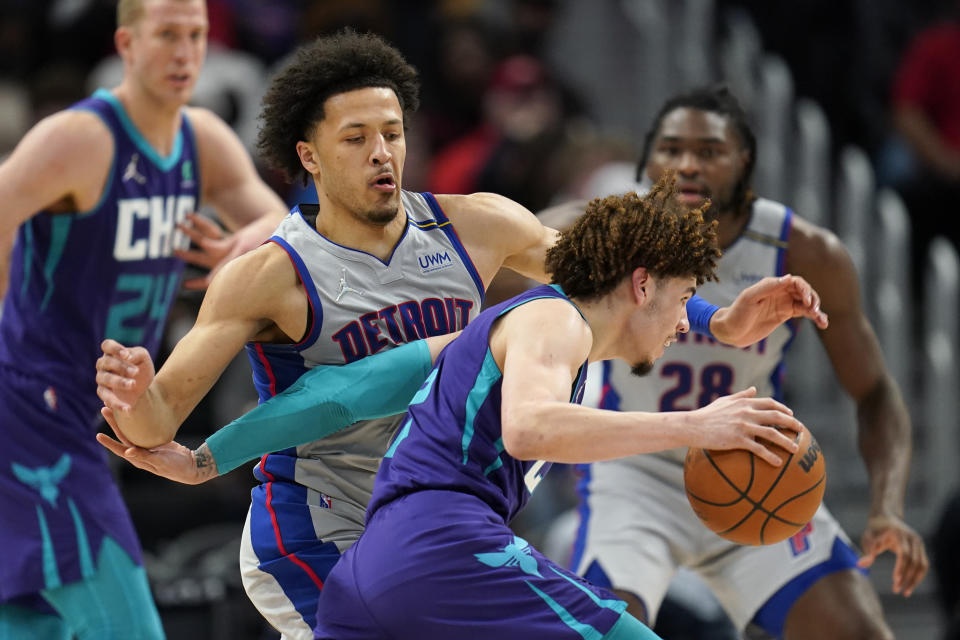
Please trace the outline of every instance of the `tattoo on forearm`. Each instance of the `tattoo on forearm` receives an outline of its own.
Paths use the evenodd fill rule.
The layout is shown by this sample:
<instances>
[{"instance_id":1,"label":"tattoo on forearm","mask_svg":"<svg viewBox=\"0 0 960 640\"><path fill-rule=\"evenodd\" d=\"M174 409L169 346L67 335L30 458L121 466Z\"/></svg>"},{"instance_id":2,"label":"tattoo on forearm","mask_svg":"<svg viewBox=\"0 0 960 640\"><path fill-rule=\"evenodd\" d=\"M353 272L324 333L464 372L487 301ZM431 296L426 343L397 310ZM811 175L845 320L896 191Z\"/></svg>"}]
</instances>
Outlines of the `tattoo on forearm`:
<instances>
[{"instance_id":1,"label":"tattoo on forearm","mask_svg":"<svg viewBox=\"0 0 960 640\"><path fill-rule=\"evenodd\" d=\"M216 463L209 449L208 445L204 443L194 451L194 455L196 467L204 477L213 476L217 475Z\"/></svg>"}]
</instances>

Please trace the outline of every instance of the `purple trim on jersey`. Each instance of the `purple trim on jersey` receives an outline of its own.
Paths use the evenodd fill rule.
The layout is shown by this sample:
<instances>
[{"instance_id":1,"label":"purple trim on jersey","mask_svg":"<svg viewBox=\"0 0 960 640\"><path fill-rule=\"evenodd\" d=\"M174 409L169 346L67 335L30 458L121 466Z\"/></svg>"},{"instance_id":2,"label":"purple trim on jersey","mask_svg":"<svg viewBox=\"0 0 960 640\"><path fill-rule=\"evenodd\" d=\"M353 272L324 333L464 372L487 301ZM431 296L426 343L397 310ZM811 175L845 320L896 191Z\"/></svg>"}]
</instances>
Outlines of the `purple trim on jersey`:
<instances>
[{"instance_id":1,"label":"purple trim on jersey","mask_svg":"<svg viewBox=\"0 0 960 640\"><path fill-rule=\"evenodd\" d=\"M385 266L389 266L396 251L403 241L406 236L410 226L409 218L400 238L394 247L386 261L381 259L375 255L362 250L340 244L331 240L318 231L315 226L310 224L305 218L298 205L292 209L291 214L299 215L303 218L305 223L314 231L319 238L328 243L349 252L370 256Z\"/></svg>"},{"instance_id":2,"label":"purple trim on jersey","mask_svg":"<svg viewBox=\"0 0 960 640\"><path fill-rule=\"evenodd\" d=\"M780 360L771 373L769 379L774 391L772 396L778 400L783 400L783 381L786 369L785 356L795 338L800 327L799 319L791 319L784 323L785 327L789 330L790 336L782 348ZM793 212L789 207L785 207L785 216L779 238L782 243L787 243L792 229L792 222ZM786 275L785 264L787 253L787 247L778 247L777 251L776 276Z\"/></svg>"},{"instance_id":3,"label":"purple trim on jersey","mask_svg":"<svg viewBox=\"0 0 960 640\"><path fill-rule=\"evenodd\" d=\"M774 637L778 638L782 637L785 622L790 610L799 597L821 578L839 571L854 569L866 576L867 571L857 566L858 557L855 551L839 537L834 540L830 558L794 577L769 598L756 613L752 621ZM788 544L787 540L779 544Z\"/></svg>"},{"instance_id":4,"label":"purple trim on jersey","mask_svg":"<svg viewBox=\"0 0 960 640\"><path fill-rule=\"evenodd\" d=\"M792 220L793 212L789 207L785 207L785 215L779 239L783 243L788 243L790 234L792 229ZM785 263L787 255L787 246L782 246L777 248L778 254L776 268L776 275L781 276L785 274Z\"/></svg>"},{"instance_id":5,"label":"purple trim on jersey","mask_svg":"<svg viewBox=\"0 0 960 640\"><path fill-rule=\"evenodd\" d=\"M433 194L428 192L423 192L419 195L423 196L429 207L434 214L439 227L445 234L453 245L468 272L471 276L478 290L482 304L485 294L484 285L474 264L458 235L452 223L447 216Z\"/></svg>"},{"instance_id":6,"label":"purple trim on jersey","mask_svg":"<svg viewBox=\"0 0 960 640\"><path fill-rule=\"evenodd\" d=\"M299 253L285 240L278 236L273 236L266 242L273 242L285 250L307 294L307 299L311 313L311 324L308 328L303 339L291 345L293 347L300 347L306 345L312 345L320 334L323 320L323 312L322 303L316 290L315 285L308 269Z\"/></svg>"},{"instance_id":7,"label":"purple trim on jersey","mask_svg":"<svg viewBox=\"0 0 960 640\"><path fill-rule=\"evenodd\" d=\"M576 490L580 499L577 509L580 520L578 525L570 559L569 568L577 572L585 551L591 512L589 504L589 486L592 479L592 465L584 463L575 465L575 472L579 477Z\"/></svg>"},{"instance_id":8,"label":"purple trim on jersey","mask_svg":"<svg viewBox=\"0 0 960 640\"><path fill-rule=\"evenodd\" d=\"M255 342L247 343L246 348L253 371L254 384L258 392L259 400L263 402L283 391L292 384L307 370L300 352L305 348L314 344L321 332L323 315L321 302L312 278L302 258L288 242L279 236L274 236L266 241L274 243L285 251L299 279L304 287L310 309L310 324L303 339L293 344L286 344Z\"/></svg>"},{"instance_id":9,"label":"purple trim on jersey","mask_svg":"<svg viewBox=\"0 0 960 640\"><path fill-rule=\"evenodd\" d=\"M619 411L621 406L621 399L619 394L612 384L610 378L612 371L612 361L608 360L602 362L602 383L601 394L598 406L599 408L608 410Z\"/></svg>"}]
</instances>

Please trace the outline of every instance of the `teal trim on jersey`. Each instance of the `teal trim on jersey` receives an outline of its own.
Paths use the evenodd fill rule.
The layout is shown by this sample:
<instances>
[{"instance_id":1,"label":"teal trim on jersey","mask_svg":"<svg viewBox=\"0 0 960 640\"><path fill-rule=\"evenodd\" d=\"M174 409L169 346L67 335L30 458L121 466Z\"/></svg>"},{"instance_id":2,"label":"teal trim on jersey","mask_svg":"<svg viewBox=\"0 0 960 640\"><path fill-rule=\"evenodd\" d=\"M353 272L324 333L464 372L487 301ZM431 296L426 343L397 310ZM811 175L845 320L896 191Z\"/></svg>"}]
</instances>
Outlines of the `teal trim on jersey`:
<instances>
[{"instance_id":1,"label":"teal trim on jersey","mask_svg":"<svg viewBox=\"0 0 960 640\"><path fill-rule=\"evenodd\" d=\"M47 287L44 297L40 305L40 312L45 311L55 288L53 280L53 275L63 255L72 222L72 218L68 216L54 216L51 220L51 234L50 251L45 262L43 272Z\"/></svg>"},{"instance_id":2,"label":"teal trim on jersey","mask_svg":"<svg viewBox=\"0 0 960 640\"><path fill-rule=\"evenodd\" d=\"M111 538L105 537L98 556L96 570L90 578L57 588L43 590L41 594L75 629L80 639L107 638L136 638L140 640L163 640L165 636L158 612L152 598L144 568L137 565L127 552Z\"/></svg>"},{"instance_id":3,"label":"teal trim on jersey","mask_svg":"<svg viewBox=\"0 0 960 640\"><path fill-rule=\"evenodd\" d=\"M623 612L620 617L611 629L603 636L602 640L663 640L660 636L655 633L647 626L630 614Z\"/></svg>"},{"instance_id":4,"label":"teal trim on jersey","mask_svg":"<svg viewBox=\"0 0 960 640\"><path fill-rule=\"evenodd\" d=\"M106 89L99 89L92 95L109 103L113 109L125 131L140 151L154 164L162 171L168 171L180 160L183 144L182 129L178 129L170 154L165 157L161 156L146 140L130 119L123 105L115 95ZM180 115L185 119L184 113Z\"/></svg>"},{"instance_id":5,"label":"teal trim on jersey","mask_svg":"<svg viewBox=\"0 0 960 640\"><path fill-rule=\"evenodd\" d=\"M113 183L117 159L117 155L116 151L117 143L109 122L107 122L102 114L90 107L77 109L91 113L98 117L111 132L111 138L113 141L114 151L107 176L107 180L101 193L100 197L94 206L87 210L74 212L77 217L84 217L98 211L109 198ZM53 215L62 215L60 214L50 214Z\"/></svg>"},{"instance_id":6,"label":"teal trim on jersey","mask_svg":"<svg viewBox=\"0 0 960 640\"><path fill-rule=\"evenodd\" d=\"M590 625L579 621L568 611L561 605L552 598L529 581L525 581L528 586L550 607L565 624L580 635L585 640L603 640L603 635L599 631Z\"/></svg>"},{"instance_id":7,"label":"teal trim on jersey","mask_svg":"<svg viewBox=\"0 0 960 640\"><path fill-rule=\"evenodd\" d=\"M31 275L32 271L30 267L32 261L34 248L34 240L32 222L32 218L24 222L24 234L25 244L23 252L23 279L20 293L21 299L25 296L28 290Z\"/></svg>"},{"instance_id":8,"label":"teal trim on jersey","mask_svg":"<svg viewBox=\"0 0 960 640\"><path fill-rule=\"evenodd\" d=\"M464 429L461 443L463 456L462 464L466 466L468 459L468 451L475 429L475 422L478 411L485 401L494 385L500 380L502 374L497 365L492 353L488 347L485 357L475 383L469 392L466 399Z\"/></svg>"},{"instance_id":9,"label":"teal trim on jersey","mask_svg":"<svg viewBox=\"0 0 960 640\"><path fill-rule=\"evenodd\" d=\"M555 568L554 566L550 568L559 576L565 579L573 585L585 593L597 606L619 612L623 612L628 605L625 601L618 599L602 599L586 586Z\"/></svg>"},{"instance_id":10,"label":"teal trim on jersey","mask_svg":"<svg viewBox=\"0 0 960 640\"><path fill-rule=\"evenodd\" d=\"M70 640L74 636L63 619L56 615L41 612L7 603L0 603L0 640L22 640L26 638L33 638L47 640Z\"/></svg>"},{"instance_id":11,"label":"teal trim on jersey","mask_svg":"<svg viewBox=\"0 0 960 640\"><path fill-rule=\"evenodd\" d=\"M494 445L497 450L498 456L493 463L490 464L484 471L485 477L497 469L501 468L503 464L502 460L499 456L504 450L503 443L502 438L498 438Z\"/></svg>"},{"instance_id":12,"label":"teal trim on jersey","mask_svg":"<svg viewBox=\"0 0 960 640\"><path fill-rule=\"evenodd\" d=\"M42 565L45 584L47 589L60 587L61 583L54 550L47 522L41 506L36 504L36 508L41 535L42 545Z\"/></svg>"},{"instance_id":13,"label":"teal trim on jersey","mask_svg":"<svg viewBox=\"0 0 960 640\"><path fill-rule=\"evenodd\" d=\"M77 538L77 544L81 574L85 580L94 575L95 571L88 539L83 521L75 504L71 497L67 499L68 505L73 521Z\"/></svg>"},{"instance_id":14,"label":"teal trim on jersey","mask_svg":"<svg viewBox=\"0 0 960 640\"><path fill-rule=\"evenodd\" d=\"M391 444L384 456L384 459L391 458L393 457L400 443L409 435L412 422L412 418L408 418L406 422Z\"/></svg>"},{"instance_id":15,"label":"teal trim on jersey","mask_svg":"<svg viewBox=\"0 0 960 640\"><path fill-rule=\"evenodd\" d=\"M415 405L420 404L428 398L433 387L438 373L438 369L433 369L421 387L409 402L409 405Z\"/></svg>"}]
</instances>

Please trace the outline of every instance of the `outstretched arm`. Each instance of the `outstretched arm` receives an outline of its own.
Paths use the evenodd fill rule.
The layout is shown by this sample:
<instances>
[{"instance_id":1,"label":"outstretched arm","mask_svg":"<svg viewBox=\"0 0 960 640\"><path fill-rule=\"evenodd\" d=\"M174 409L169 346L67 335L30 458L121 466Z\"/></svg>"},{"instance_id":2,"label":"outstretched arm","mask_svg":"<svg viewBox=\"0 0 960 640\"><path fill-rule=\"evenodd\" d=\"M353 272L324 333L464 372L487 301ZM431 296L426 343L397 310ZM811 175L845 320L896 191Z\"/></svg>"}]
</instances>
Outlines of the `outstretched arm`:
<instances>
[{"instance_id":1,"label":"outstretched arm","mask_svg":"<svg viewBox=\"0 0 960 640\"><path fill-rule=\"evenodd\" d=\"M820 296L803 277L792 275L785 275L780 277L768 277L743 290L729 307L719 308L709 321L710 333L720 341L733 346L744 347L759 342L785 321L795 318L809 318L821 329L828 327L828 317L820 308ZM691 318L693 329L698 329Z\"/></svg>"},{"instance_id":2,"label":"outstretched arm","mask_svg":"<svg viewBox=\"0 0 960 640\"><path fill-rule=\"evenodd\" d=\"M775 426L798 432L802 427L787 407L770 398L757 398L754 387L722 398L699 410L660 413L607 411L569 403L569 396L572 383L592 344L591 332L575 310L565 302L557 300L539 300L522 305L505 316L491 333L490 348L503 373L501 417L504 448L516 459L574 463L592 462L686 446L695 446L714 449L748 449L776 466L783 462L765 443L772 443L790 452L796 451L796 444Z\"/></svg>"},{"instance_id":3,"label":"outstretched arm","mask_svg":"<svg viewBox=\"0 0 960 640\"><path fill-rule=\"evenodd\" d=\"M174 442L150 450L132 446L117 428L111 412L105 409L104 416L114 429L120 441L103 434L97 434L98 441L110 450L140 468L185 484L197 484L226 473L246 462L267 453L309 442L329 435L360 420L372 419L402 413L427 376L437 355L458 333L414 342L343 366L319 366L305 373L288 389L217 431L194 452Z\"/></svg>"},{"instance_id":4,"label":"outstretched arm","mask_svg":"<svg viewBox=\"0 0 960 640\"><path fill-rule=\"evenodd\" d=\"M227 365L247 342L256 339L290 340L299 338L305 330L307 304L287 255L281 248L268 244L231 262L216 277L205 297L194 326L179 342L156 376L152 375L153 365L143 348L129 348L110 340L103 342L104 355L97 362L97 393L106 406L112 409L123 435L131 442L142 447L155 447L173 440L181 423L213 385Z\"/></svg>"},{"instance_id":5,"label":"outstretched arm","mask_svg":"<svg viewBox=\"0 0 960 640\"><path fill-rule=\"evenodd\" d=\"M893 574L893 592L909 596L926 574L929 564L922 537L904 521L904 500L912 451L912 429L908 411L897 385L886 368L878 340L862 309L857 274L848 252L833 234L798 220L792 232L787 266L806 275L821 292L824 306L831 314L831 325L819 334L841 385L856 403L859 447L870 479L871 493L870 510L861 543L864 555L859 564L868 567L881 552L892 551L897 558Z\"/></svg>"}]
</instances>

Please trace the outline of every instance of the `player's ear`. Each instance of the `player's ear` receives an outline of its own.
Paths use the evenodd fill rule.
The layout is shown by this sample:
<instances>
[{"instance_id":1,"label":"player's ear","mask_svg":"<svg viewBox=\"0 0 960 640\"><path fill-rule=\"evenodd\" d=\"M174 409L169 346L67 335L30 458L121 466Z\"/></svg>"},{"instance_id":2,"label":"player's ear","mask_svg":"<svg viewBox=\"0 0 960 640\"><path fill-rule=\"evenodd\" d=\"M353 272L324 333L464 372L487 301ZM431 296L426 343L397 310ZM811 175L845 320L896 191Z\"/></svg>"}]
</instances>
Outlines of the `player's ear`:
<instances>
[{"instance_id":1,"label":"player's ear","mask_svg":"<svg viewBox=\"0 0 960 640\"><path fill-rule=\"evenodd\" d=\"M320 168L314 146L309 142L300 140L296 145L296 150L304 169L311 175L319 178Z\"/></svg>"},{"instance_id":2,"label":"player's ear","mask_svg":"<svg viewBox=\"0 0 960 640\"><path fill-rule=\"evenodd\" d=\"M631 290L635 304L642 305L649 301L651 281L651 277L648 271L643 267L638 267L631 275Z\"/></svg>"},{"instance_id":3,"label":"player's ear","mask_svg":"<svg viewBox=\"0 0 960 640\"><path fill-rule=\"evenodd\" d=\"M126 59L130 54L131 43L133 38L132 29L128 26L120 26L115 31L114 35L115 47L119 55L122 59Z\"/></svg>"}]
</instances>

